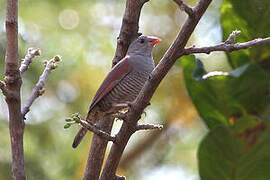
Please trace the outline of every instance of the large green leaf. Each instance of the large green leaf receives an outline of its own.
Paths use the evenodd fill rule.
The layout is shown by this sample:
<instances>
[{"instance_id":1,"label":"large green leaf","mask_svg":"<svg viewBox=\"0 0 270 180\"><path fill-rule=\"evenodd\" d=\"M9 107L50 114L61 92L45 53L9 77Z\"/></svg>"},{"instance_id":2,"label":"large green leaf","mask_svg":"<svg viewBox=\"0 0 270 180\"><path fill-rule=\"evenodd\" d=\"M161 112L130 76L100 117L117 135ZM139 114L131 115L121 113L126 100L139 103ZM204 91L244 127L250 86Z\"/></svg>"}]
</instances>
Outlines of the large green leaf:
<instances>
[{"instance_id":1,"label":"large green leaf","mask_svg":"<svg viewBox=\"0 0 270 180\"><path fill-rule=\"evenodd\" d=\"M261 38L265 37L270 36L270 0L224 0L221 10L221 17L223 32L223 39L226 40L231 32L235 30L241 30L242 34L235 39L239 42L243 42L251 40L257 38L261 37ZM234 68L241 66L248 62L257 62L265 64L270 58L270 44L261 46L255 48L229 53L228 54L229 61Z\"/></svg>"},{"instance_id":2,"label":"large green leaf","mask_svg":"<svg viewBox=\"0 0 270 180\"><path fill-rule=\"evenodd\" d=\"M185 83L190 96L200 115L208 126L210 128L216 127L216 126L221 124L228 125L230 119L238 118L246 114L250 114L257 115L264 112L267 104L268 104L268 81L267 74L257 65L253 63L244 65L230 73L224 72L213 72L206 74L204 67L200 60L195 60L195 56L188 56L190 57L183 58L181 62L184 73Z\"/></svg>"},{"instance_id":3,"label":"large green leaf","mask_svg":"<svg viewBox=\"0 0 270 180\"><path fill-rule=\"evenodd\" d=\"M248 117L242 119L244 123L241 122L240 126L248 124L251 127L242 129L240 128L233 129L225 126L218 127L209 132L207 136L203 140L200 145L198 153L199 165L199 172L202 180L267 180L270 176L270 170L269 172L270 164L270 125L269 121L255 123L256 120Z\"/></svg>"}]
</instances>

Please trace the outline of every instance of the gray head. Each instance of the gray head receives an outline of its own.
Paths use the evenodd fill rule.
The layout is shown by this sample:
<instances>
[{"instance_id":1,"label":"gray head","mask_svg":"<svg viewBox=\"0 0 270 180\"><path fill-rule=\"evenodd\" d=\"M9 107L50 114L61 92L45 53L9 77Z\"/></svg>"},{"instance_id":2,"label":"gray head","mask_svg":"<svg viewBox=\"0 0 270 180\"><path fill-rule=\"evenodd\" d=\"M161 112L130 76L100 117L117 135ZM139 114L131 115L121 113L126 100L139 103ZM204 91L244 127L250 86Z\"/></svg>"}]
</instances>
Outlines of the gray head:
<instances>
[{"instance_id":1,"label":"gray head","mask_svg":"<svg viewBox=\"0 0 270 180\"><path fill-rule=\"evenodd\" d=\"M161 39L153 36L147 36L141 35L131 43L128 49L127 55L128 53L129 55L135 53L135 54L139 54L143 55L150 56L152 55L153 47L158 43L162 40Z\"/></svg>"}]
</instances>

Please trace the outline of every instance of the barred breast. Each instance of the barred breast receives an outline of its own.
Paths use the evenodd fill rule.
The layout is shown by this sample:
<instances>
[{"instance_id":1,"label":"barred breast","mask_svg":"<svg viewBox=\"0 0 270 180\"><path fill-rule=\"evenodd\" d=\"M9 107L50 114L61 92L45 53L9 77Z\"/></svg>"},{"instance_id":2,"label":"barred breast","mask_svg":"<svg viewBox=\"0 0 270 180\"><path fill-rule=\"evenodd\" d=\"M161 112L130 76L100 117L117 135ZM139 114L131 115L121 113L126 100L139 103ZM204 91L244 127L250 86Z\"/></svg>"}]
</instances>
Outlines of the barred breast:
<instances>
[{"instance_id":1,"label":"barred breast","mask_svg":"<svg viewBox=\"0 0 270 180\"><path fill-rule=\"evenodd\" d=\"M150 72L142 72L134 71L132 72L131 72L118 83L107 95L102 98L98 104L98 105L102 111L107 111L111 109L112 105L113 104L118 103L116 104L130 102L134 100L135 100L139 93L149 76Z\"/></svg>"}]
</instances>

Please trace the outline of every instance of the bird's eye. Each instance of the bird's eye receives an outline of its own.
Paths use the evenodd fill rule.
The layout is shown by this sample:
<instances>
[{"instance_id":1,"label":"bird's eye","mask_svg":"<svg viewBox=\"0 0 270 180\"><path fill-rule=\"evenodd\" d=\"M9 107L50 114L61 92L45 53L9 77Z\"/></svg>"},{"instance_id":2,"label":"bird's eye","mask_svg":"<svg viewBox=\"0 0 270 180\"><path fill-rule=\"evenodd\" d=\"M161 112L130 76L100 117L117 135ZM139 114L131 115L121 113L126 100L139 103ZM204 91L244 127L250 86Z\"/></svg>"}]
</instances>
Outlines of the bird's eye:
<instances>
[{"instance_id":1,"label":"bird's eye","mask_svg":"<svg viewBox=\"0 0 270 180\"><path fill-rule=\"evenodd\" d=\"M145 40L144 39L140 39L140 43L143 44Z\"/></svg>"}]
</instances>

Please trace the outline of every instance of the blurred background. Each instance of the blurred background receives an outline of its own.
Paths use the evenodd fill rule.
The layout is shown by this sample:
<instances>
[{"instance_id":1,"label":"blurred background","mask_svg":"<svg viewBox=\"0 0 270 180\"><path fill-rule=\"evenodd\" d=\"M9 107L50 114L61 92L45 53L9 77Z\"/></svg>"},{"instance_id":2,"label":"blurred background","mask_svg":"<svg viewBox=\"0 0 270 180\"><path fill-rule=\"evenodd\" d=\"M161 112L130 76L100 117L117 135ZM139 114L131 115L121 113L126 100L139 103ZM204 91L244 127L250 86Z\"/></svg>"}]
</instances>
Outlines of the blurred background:
<instances>
[{"instance_id":1,"label":"blurred background","mask_svg":"<svg viewBox=\"0 0 270 180\"><path fill-rule=\"evenodd\" d=\"M27 116L24 139L26 171L29 180L68 180L81 179L88 155L91 133L76 150L72 149L71 144L79 126L64 130L65 118L76 112L86 114L91 100L106 74L110 71L111 63L116 46L116 41L121 25L122 16L124 12L125 0L56 0L24 0L19 2L19 52L20 60L24 57L29 47L40 48L43 54L39 57L35 58L29 69L23 76L22 97L24 102L29 96L44 68L42 61L48 59L58 54L62 56L62 60L57 69L50 74L45 87L46 91L44 95L36 100ZM163 81L151 101L151 106L146 109L146 115L143 115L141 122L163 124L165 128L161 131L145 132L140 131L133 135L124 153L118 173L124 175L131 180L174 179L199 180L196 154L199 142L207 132L207 128L200 118L189 97L185 87L180 62L177 62ZM157 64L175 37L187 16L179 10L177 5L173 1L167 0L152 0L143 7L140 22L140 33L157 36L163 39L162 43L158 44L154 52L155 63ZM215 44L222 41L222 32L220 22L220 14L221 0L214 0L197 27L188 45L195 45L199 46ZM10 150L10 143L7 117L8 113L4 98L0 93L0 179L11 179ZM203 62L207 71L217 70L230 71L231 69L224 53L213 53L209 55L202 55L198 56ZM5 36L5 0L0 0L0 70L1 80L4 76ZM113 133L117 133L121 125L119 121L114 124ZM185 2L194 6L197 1L191 0Z\"/></svg>"}]
</instances>

